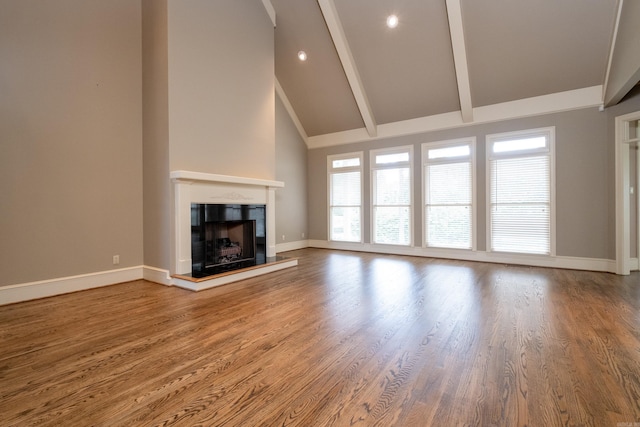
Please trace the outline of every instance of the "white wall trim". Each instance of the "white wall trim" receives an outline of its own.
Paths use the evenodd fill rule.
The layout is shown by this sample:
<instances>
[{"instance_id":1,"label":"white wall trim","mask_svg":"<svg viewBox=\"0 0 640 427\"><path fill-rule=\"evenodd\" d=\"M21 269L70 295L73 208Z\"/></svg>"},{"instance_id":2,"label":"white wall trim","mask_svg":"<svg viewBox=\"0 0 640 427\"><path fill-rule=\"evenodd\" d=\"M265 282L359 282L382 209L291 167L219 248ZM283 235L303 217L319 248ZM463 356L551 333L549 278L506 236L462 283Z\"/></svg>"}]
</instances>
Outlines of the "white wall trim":
<instances>
[{"instance_id":1,"label":"white wall trim","mask_svg":"<svg viewBox=\"0 0 640 427\"><path fill-rule=\"evenodd\" d=\"M143 279L149 281L167 286L173 286L171 275L169 270L162 269L145 265L143 268Z\"/></svg>"},{"instance_id":2,"label":"white wall trim","mask_svg":"<svg viewBox=\"0 0 640 427\"><path fill-rule=\"evenodd\" d=\"M276 253L278 253L290 251L294 250L303 249L309 247L309 241L307 240L299 240L301 241L288 242L284 243L276 244Z\"/></svg>"},{"instance_id":3,"label":"white wall trim","mask_svg":"<svg viewBox=\"0 0 640 427\"><path fill-rule=\"evenodd\" d=\"M616 273L616 262L612 260L560 256L552 257L543 257L512 254L503 254L473 251L443 250L415 247L332 242L328 241L310 239L276 245L278 253L310 247L318 248L398 255L403 255L497 263L605 272ZM193 290L201 290L204 286L195 285L182 280L171 278L168 270L147 266L137 266L128 268L6 286L0 288L0 305L9 304L70 293L142 279L168 286L176 285ZM638 258L633 258L630 265L633 270L640 269ZM279 266L285 268L298 264L292 263ZM247 277L234 277L233 282ZM224 284L216 282L213 286ZM206 287L211 287L211 283Z\"/></svg>"},{"instance_id":4,"label":"white wall trim","mask_svg":"<svg viewBox=\"0 0 640 427\"><path fill-rule=\"evenodd\" d=\"M8 304L53 296L126 282L143 279L143 266L136 266L134 267L126 268L73 276L5 286L0 288L0 305Z\"/></svg>"},{"instance_id":5,"label":"white wall trim","mask_svg":"<svg viewBox=\"0 0 640 427\"><path fill-rule=\"evenodd\" d=\"M148 281L167 286L177 286L196 291L276 271L297 265L297 259L292 259L274 265L226 276L210 281L196 283L171 277L169 270L159 268L146 265L107 271L26 283L0 287L0 305L16 303L102 287L143 279ZM279 245L279 252L309 247L308 240Z\"/></svg>"},{"instance_id":6,"label":"white wall trim","mask_svg":"<svg viewBox=\"0 0 640 427\"><path fill-rule=\"evenodd\" d=\"M628 275L632 269L630 259L630 185L630 152L629 143L631 140L628 131L628 123L631 121L640 120L640 111L619 116L615 118L615 192L616 214L616 246L617 274Z\"/></svg>"},{"instance_id":7,"label":"white wall trim","mask_svg":"<svg viewBox=\"0 0 640 427\"><path fill-rule=\"evenodd\" d=\"M446 113L397 122L377 125L377 136L371 137L364 128L309 137L307 146L311 149L389 138L455 128L473 125L561 112L602 106L602 85L590 87L535 97L474 108L472 122L464 122L460 111Z\"/></svg>"},{"instance_id":8,"label":"white wall trim","mask_svg":"<svg viewBox=\"0 0 640 427\"><path fill-rule=\"evenodd\" d=\"M400 246L334 242L322 240L316 240L310 239L308 247L376 253L395 255L402 255L484 262L554 268L606 272L615 273L616 265L614 260L559 256L542 256L518 254L510 254L493 252L440 249Z\"/></svg>"}]
</instances>

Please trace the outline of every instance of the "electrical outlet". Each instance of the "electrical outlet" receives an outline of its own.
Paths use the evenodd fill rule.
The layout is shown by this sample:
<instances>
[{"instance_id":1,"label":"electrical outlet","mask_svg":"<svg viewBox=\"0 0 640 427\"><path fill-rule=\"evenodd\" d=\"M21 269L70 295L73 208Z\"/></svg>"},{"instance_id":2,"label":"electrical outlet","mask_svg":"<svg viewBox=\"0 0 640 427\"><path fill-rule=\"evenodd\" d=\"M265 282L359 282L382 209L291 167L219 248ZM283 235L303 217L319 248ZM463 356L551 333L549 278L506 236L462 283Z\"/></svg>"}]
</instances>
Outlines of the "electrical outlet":
<instances>
[{"instance_id":1,"label":"electrical outlet","mask_svg":"<svg viewBox=\"0 0 640 427\"><path fill-rule=\"evenodd\" d=\"M113 258L113 265L117 265L121 262L120 261L119 255L114 255Z\"/></svg>"},{"instance_id":2,"label":"electrical outlet","mask_svg":"<svg viewBox=\"0 0 640 427\"><path fill-rule=\"evenodd\" d=\"M282 238L283 242L285 240L285 236L283 233Z\"/></svg>"},{"instance_id":3,"label":"electrical outlet","mask_svg":"<svg viewBox=\"0 0 640 427\"><path fill-rule=\"evenodd\" d=\"M302 239L303 238L305 237L305 233L303 232L301 235Z\"/></svg>"}]
</instances>

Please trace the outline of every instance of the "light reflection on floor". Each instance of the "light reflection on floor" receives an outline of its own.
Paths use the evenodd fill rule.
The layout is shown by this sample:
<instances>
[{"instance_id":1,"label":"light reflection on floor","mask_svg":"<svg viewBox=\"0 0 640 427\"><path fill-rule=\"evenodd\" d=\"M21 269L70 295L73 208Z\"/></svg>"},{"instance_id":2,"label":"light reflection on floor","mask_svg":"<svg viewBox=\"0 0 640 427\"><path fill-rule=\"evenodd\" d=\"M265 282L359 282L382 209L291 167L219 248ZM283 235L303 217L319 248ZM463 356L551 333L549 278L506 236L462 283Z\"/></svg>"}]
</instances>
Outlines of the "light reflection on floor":
<instances>
[{"instance_id":1,"label":"light reflection on floor","mask_svg":"<svg viewBox=\"0 0 640 427\"><path fill-rule=\"evenodd\" d=\"M371 259L347 253L336 252L329 256L325 275L327 294L327 308L337 318L345 321L334 326L340 329L353 315L359 319L368 318L372 321L383 319L386 325L390 327L397 321L420 321L419 316L412 320L411 316L424 311L445 313L454 312L459 319L473 328L482 312L481 305L483 286L473 269L454 261L423 258L408 258L381 255Z\"/></svg>"}]
</instances>

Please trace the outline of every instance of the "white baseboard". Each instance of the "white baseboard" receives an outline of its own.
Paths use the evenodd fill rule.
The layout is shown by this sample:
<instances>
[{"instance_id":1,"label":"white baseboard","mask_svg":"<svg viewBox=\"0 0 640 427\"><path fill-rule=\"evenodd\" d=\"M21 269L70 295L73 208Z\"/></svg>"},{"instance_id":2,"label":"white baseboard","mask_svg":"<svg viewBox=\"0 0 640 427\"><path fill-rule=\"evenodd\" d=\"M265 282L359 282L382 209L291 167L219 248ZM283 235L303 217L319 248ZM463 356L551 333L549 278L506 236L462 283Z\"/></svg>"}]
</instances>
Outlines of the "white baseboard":
<instances>
[{"instance_id":1,"label":"white baseboard","mask_svg":"<svg viewBox=\"0 0 640 427\"><path fill-rule=\"evenodd\" d=\"M309 247L309 240L303 240L299 241L291 242L276 244L276 253L285 252L293 250L303 249Z\"/></svg>"},{"instance_id":2,"label":"white baseboard","mask_svg":"<svg viewBox=\"0 0 640 427\"><path fill-rule=\"evenodd\" d=\"M140 266L87 274L0 287L0 305L4 305L53 296L142 279L167 286L179 286L193 290L199 290L243 279L297 265L297 260L291 260L284 263L280 263L262 269L236 275L232 275L203 284L186 283L182 280L171 277L169 270L148 266Z\"/></svg>"},{"instance_id":3,"label":"white baseboard","mask_svg":"<svg viewBox=\"0 0 640 427\"><path fill-rule=\"evenodd\" d=\"M162 269L145 265L143 268L143 277L145 280L160 284L167 286L173 286L173 283L170 272L169 270Z\"/></svg>"},{"instance_id":4,"label":"white baseboard","mask_svg":"<svg viewBox=\"0 0 640 427\"><path fill-rule=\"evenodd\" d=\"M438 250L425 248L334 242L319 240L304 240L276 245L277 253L309 247L387 254L415 256L522 265L594 271L616 273L616 262L612 260L559 256L552 257L494 253L479 251ZM149 266L138 266L107 271L0 287L0 305L2 305L74 292L136 280L143 279L167 286L180 285L186 288L193 287L193 284L177 283L167 270ZM640 270L639 258L632 258L631 270ZM222 284L217 282L209 284L215 286ZM241 279L237 276L233 281Z\"/></svg>"},{"instance_id":5,"label":"white baseboard","mask_svg":"<svg viewBox=\"0 0 640 427\"><path fill-rule=\"evenodd\" d=\"M542 256L519 254L510 254L480 251L473 251L424 248L420 247L411 247L388 245L378 245L358 243L335 242L320 240L309 240L308 247L377 253L451 259L495 263L581 270L616 273L616 264L614 260L559 256Z\"/></svg>"},{"instance_id":6,"label":"white baseboard","mask_svg":"<svg viewBox=\"0 0 640 427\"><path fill-rule=\"evenodd\" d=\"M640 260L637 258L631 258L630 261L630 270L632 271L636 271L640 270Z\"/></svg>"},{"instance_id":7,"label":"white baseboard","mask_svg":"<svg viewBox=\"0 0 640 427\"><path fill-rule=\"evenodd\" d=\"M143 278L143 266L133 267L73 276L6 286L0 288L0 305L8 304L42 298L116 284L141 279Z\"/></svg>"}]
</instances>

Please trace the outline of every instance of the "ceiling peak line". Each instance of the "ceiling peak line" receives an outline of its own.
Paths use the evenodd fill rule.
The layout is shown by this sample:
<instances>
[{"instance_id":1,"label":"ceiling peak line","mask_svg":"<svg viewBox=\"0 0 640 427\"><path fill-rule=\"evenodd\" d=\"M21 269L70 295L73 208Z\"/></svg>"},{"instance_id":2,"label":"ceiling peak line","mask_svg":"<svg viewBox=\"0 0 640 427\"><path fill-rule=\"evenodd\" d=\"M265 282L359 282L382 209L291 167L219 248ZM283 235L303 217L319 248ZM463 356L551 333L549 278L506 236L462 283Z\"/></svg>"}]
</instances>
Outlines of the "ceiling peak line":
<instances>
[{"instance_id":1,"label":"ceiling peak line","mask_svg":"<svg viewBox=\"0 0 640 427\"><path fill-rule=\"evenodd\" d=\"M463 123L468 123L473 122L473 105L472 105L470 84L463 24L460 0L446 0L446 6L453 54L455 71L460 102Z\"/></svg>"},{"instance_id":2,"label":"ceiling peak line","mask_svg":"<svg viewBox=\"0 0 640 427\"><path fill-rule=\"evenodd\" d=\"M276 13L274 8L270 0L262 0L263 5L272 22L273 26L276 27Z\"/></svg>"},{"instance_id":3,"label":"ceiling peak line","mask_svg":"<svg viewBox=\"0 0 640 427\"><path fill-rule=\"evenodd\" d=\"M333 0L318 0L319 5L340 60L352 92L368 133L370 137L377 137L377 125L375 121L374 116L352 54Z\"/></svg>"},{"instance_id":4,"label":"ceiling peak line","mask_svg":"<svg viewBox=\"0 0 640 427\"><path fill-rule=\"evenodd\" d=\"M309 145L308 142L308 136L287 96L278 79L274 76L275 89L276 93L280 99L284 106L298 132L308 148Z\"/></svg>"}]
</instances>

